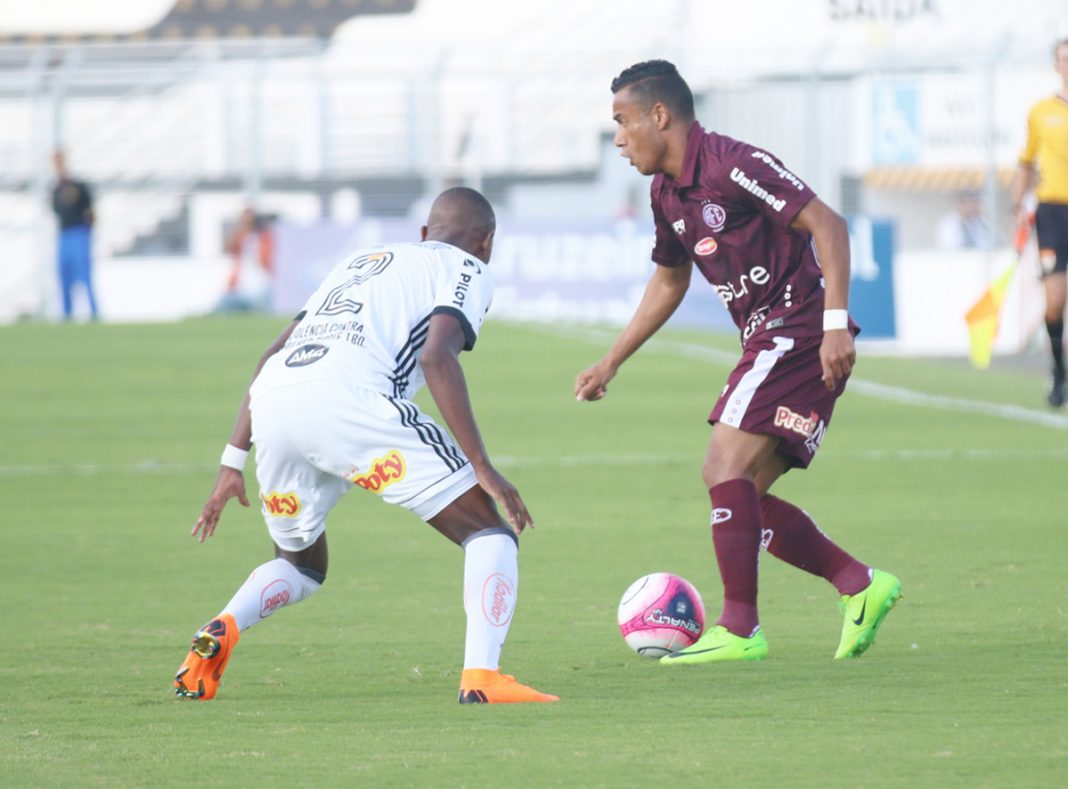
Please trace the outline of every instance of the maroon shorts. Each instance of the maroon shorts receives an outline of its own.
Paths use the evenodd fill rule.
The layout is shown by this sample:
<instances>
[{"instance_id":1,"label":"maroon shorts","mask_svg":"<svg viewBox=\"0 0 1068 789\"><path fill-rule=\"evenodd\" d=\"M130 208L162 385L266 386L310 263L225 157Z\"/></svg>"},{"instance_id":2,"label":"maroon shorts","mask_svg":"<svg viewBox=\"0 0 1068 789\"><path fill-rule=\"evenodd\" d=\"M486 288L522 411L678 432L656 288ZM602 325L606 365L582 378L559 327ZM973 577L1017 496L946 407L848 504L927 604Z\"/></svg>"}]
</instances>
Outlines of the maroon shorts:
<instances>
[{"instance_id":1,"label":"maroon shorts","mask_svg":"<svg viewBox=\"0 0 1068 789\"><path fill-rule=\"evenodd\" d=\"M750 340L709 417L709 423L722 423L750 433L773 436L781 439L777 451L786 457L792 467L806 468L815 456L829 424L836 400L844 391L846 380L840 381L836 389L830 392L823 383L819 350L822 337L800 338L778 337L767 334Z\"/></svg>"}]
</instances>

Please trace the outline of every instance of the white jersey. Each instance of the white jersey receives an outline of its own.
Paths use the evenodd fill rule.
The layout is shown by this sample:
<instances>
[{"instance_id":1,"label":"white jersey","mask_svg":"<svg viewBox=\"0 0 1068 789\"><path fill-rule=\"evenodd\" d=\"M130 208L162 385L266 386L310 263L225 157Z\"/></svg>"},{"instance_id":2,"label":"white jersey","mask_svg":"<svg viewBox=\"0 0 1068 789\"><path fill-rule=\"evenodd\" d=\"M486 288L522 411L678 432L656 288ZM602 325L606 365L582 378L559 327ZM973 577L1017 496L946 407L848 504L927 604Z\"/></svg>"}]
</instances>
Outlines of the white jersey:
<instances>
[{"instance_id":1,"label":"white jersey","mask_svg":"<svg viewBox=\"0 0 1068 789\"><path fill-rule=\"evenodd\" d=\"M461 322L465 336L465 350L472 349L492 298L493 282L488 265L448 243L428 242L387 245L357 251L334 268L304 306L301 320L283 348L267 361L253 385L253 395L295 383L317 380L334 380L409 401L425 382L419 359L428 334L430 319L436 313L452 314Z\"/></svg>"}]
</instances>

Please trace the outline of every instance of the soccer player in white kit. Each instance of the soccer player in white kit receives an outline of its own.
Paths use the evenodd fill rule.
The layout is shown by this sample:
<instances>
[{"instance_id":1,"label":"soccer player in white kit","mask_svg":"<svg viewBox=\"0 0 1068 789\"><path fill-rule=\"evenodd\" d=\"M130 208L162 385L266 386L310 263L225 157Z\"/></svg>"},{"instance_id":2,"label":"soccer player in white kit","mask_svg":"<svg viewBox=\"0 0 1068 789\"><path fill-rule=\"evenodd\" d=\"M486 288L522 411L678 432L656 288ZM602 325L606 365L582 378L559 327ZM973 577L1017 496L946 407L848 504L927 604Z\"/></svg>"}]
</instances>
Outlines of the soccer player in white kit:
<instances>
[{"instance_id":1,"label":"soccer player in white kit","mask_svg":"<svg viewBox=\"0 0 1068 789\"><path fill-rule=\"evenodd\" d=\"M256 471L264 517L275 546L275 559L256 568L219 614L195 634L191 650L173 680L178 697L211 700L240 633L283 607L305 599L321 587L327 572L326 516L354 484L410 510L464 549L464 603L468 619L459 703L545 702L559 700L499 672L499 657L516 603L518 534L534 523L519 493L490 463L472 411L458 354L473 348L493 293L489 264L496 225L492 207L479 192L462 186L444 191L433 203L420 243L402 243L357 251L334 268L295 319L265 352L242 404L212 492L192 532L202 542L213 534L226 501L234 497L248 507L242 470L251 444L256 444ZM424 381L455 440L411 401Z\"/></svg>"}]
</instances>

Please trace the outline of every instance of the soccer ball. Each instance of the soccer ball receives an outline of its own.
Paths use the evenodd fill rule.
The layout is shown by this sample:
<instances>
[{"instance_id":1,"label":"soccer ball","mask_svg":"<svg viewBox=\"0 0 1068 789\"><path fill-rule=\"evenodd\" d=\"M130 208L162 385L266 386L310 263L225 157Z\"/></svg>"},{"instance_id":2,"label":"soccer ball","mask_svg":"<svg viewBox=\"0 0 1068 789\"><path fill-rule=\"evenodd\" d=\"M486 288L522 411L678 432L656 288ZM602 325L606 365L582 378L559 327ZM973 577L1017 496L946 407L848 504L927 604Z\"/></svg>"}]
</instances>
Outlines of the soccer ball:
<instances>
[{"instance_id":1,"label":"soccer ball","mask_svg":"<svg viewBox=\"0 0 1068 789\"><path fill-rule=\"evenodd\" d=\"M703 602L696 588L681 576L661 572L647 575L636 580L625 592L619 605L617 618L621 633L627 645L641 656L657 658L690 645L700 637L704 629L705 613Z\"/></svg>"}]
</instances>

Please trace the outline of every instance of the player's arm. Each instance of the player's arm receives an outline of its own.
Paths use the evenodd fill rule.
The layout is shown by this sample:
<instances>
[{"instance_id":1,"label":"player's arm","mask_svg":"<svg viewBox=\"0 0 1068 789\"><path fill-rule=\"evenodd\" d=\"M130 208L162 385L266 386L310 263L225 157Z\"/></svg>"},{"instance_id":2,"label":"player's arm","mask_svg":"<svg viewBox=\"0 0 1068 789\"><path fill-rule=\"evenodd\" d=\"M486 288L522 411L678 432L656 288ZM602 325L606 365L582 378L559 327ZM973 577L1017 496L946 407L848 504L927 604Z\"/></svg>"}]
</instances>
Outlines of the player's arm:
<instances>
[{"instance_id":1,"label":"player's arm","mask_svg":"<svg viewBox=\"0 0 1068 789\"><path fill-rule=\"evenodd\" d=\"M199 541L203 542L214 533L223 509L229 499L236 497L243 506L249 506L242 470L222 463L211 494L203 509L191 533L195 536L199 534ZM234 454L230 447L239 452L247 453L251 446L251 435L250 396L246 388L228 443L227 453ZM272 343L261 357L252 377L253 382L268 359L283 347L296 327L301 322L299 318L292 322Z\"/></svg>"},{"instance_id":2,"label":"player's arm","mask_svg":"<svg viewBox=\"0 0 1068 789\"><path fill-rule=\"evenodd\" d=\"M1027 122L1027 131L1024 146L1018 158L1018 164L1011 189L1012 208L1018 226L1027 224L1029 220L1024 202L1025 198L1035 185L1036 179L1036 173L1035 162L1038 151L1039 136L1038 131L1039 125L1036 116L1037 108L1032 108L1028 115Z\"/></svg>"},{"instance_id":3,"label":"player's arm","mask_svg":"<svg viewBox=\"0 0 1068 789\"><path fill-rule=\"evenodd\" d=\"M1029 220L1028 213L1024 203L1024 199L1034 186L1036 178L1036 172L1033 162L1021 160L1018 164L1011 189L1012 201L1012 211L1018 226L1026 224Z\"/></svg>"},{"instance_id":4,"label":"player's arm","mask_svg":"<svg viewBox=\"0 0 1068 789\"><path fill-rule=\"evenodd\" d=\"M420 364L429 390L447 426L471 464L479 483L497 502L518 534L527 526L534 526L533 520L516 488L493 468L476 423L459 355L466 345L464 326L455 314L443 312L431 316L427 339L420 358Z\"/></svg>"},{"instance_id":5,"label":"player's arm","mask_svg":"<svg viewBox=\"0 0 1068 789\"><path fill-rule=\"evenodd\" d=\"M640 303L630 321L616 340L609 351L599 362L578 375L575 384L576 400L599 400L605 396L607 384L616 374L620 366L648 340L670 317L680 304L690 284L693 262L688 260L680 266L668 266L658 265L647 285Z\"/></svg>"},{"instance_id":6,"label":"player's arm","mask_svg":"<svg viewBox=\"0 0 1068 789\"><path fill-rule=\"evenodd\" d=\"M848 297L850 274L850 253L848 227L845 219L815 196L804 206L791 223L790 227L811 234L825 282L825 305L824 334L820 352L823 374L822 379L829 390L836 388L840 380L851 371L856 358L853 338L848 329Z\"/></svg>"}]
</instances>

